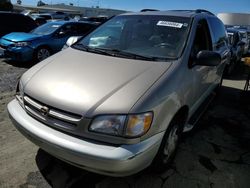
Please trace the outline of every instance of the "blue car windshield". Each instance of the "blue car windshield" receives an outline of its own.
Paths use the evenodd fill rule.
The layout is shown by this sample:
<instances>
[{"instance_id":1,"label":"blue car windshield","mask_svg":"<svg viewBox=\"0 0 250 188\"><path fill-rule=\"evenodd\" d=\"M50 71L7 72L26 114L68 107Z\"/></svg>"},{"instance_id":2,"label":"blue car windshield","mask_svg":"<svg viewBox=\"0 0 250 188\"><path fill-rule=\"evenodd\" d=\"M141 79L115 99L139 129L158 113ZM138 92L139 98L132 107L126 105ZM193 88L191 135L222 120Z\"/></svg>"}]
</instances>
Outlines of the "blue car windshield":
<instances>
[{"instance_id":1,"label":"blue car windshield","mask_svg":"<svg viewBox=\"0 0 250 188\"><path fill-rule=\"evenodd\" d=\"M189 30L191 23L191 19L186 17L164 16L161 15L157 16L149 16L145 15L141 16L140 15L128 16L118 16L110 20L99 27L96 30L85 37L80 41L74 45L76 48L80 49L81 45L84 47L89 49L89 52L100 50L107 52L112 51L112 54L119 53L125 56L125 54L133 54L137 56L141 56L150 58L167 59L174 59L179 58L185 46L186 41L188 37Z\"/></svg>"},{"instance_id":2,"label":"blue car windshield","mask_svg":"<svg viewBox=\"0 0 250 188\"><path fill-rule=\"evenodd\" d=\"M61 24L50 22L51 23L47 23L36 28L29 33L40 35L47 35L52 33L60 27L63 25Z\"/></svg>"}]
</instances>

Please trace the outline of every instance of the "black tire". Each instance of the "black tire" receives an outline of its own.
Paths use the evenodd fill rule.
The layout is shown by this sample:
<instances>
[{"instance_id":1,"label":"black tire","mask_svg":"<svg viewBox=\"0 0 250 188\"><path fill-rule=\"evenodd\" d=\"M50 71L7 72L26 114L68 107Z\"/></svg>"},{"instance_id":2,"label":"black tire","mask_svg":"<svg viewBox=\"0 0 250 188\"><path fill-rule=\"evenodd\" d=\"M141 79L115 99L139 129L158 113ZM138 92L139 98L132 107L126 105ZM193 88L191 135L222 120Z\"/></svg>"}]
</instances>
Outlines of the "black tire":
<instances>
[{"instance_id":1,"label":"black tire","mask_svg":"<svg viewBox=\"0 0 250 188\"><path fill-rule=\"evenodd\" d=\"M170 165L174 158L176 154L177 148L178 145L182 134L185 120L178 118L174 118L166 131L159 149L157 154L153 161L152 165L150 166L154 169L153 170L160 173L167 169ZM170 140L174 141L175 143L170 147L169 142ZM172 140L169 138L172 137ZM173 137L171 136L174 136L174 139Z\"/></svg>"},{"instance_id":2,"label":"black tire","mask_svg":"<svg viewBox=\"0 0 250 188\"><path fill-rule=\"evenodd\" d=\"M37 48L34 53L34 60L37 62L39 62L45 59L51 55L51 50L47 47L44 46Z\"/></svg>"},{"instance_id":3,"label":"black tire","mask_svg":"<svg viewBox=\"0 0 250 188\"><path fill-rule=\"evenodd\" d=\"M227 66L226 67L224 72L225 76L230 77L232 74L235 68L237 62L235 61L237 60L233 60L229 63L231 64Z\"/></svg>"}]
</instances>

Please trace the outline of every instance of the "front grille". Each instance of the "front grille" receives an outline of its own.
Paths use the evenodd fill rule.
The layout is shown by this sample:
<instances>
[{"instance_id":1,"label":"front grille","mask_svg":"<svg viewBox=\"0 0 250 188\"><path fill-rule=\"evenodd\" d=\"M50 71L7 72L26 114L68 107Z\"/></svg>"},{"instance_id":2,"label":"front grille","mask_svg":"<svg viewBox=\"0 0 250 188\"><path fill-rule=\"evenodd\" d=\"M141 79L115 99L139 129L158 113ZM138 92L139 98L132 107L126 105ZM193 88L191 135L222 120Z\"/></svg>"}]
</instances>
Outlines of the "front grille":
<instances>
[{"instance_id":1,"label":"front grille","mask_svg":"<svg viewBox=\"0 0 250 188\"><path fill-rule=\"evenodd\" d=\"M35 118L43 122L48 125L58 128L75 129L80 122L82 117L82 116L51 107L36 100L26 95L24 97L24 105L26 112L27 112Z\"/></svg>"}]
</instances>

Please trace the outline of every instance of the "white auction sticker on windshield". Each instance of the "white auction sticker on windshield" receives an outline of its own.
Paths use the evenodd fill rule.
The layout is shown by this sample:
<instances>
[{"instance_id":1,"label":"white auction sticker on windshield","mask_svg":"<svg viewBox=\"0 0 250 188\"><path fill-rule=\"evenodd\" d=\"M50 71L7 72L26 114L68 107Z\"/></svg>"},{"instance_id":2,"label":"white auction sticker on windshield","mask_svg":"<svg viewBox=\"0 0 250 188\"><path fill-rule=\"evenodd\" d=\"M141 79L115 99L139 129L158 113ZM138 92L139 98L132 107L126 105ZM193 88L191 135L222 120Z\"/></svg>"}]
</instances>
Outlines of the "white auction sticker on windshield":
<instances>
[{"instance_id":1,"label":"white auction sticker on windshield","mask_svg":"<svg viewBox=\"0 0 250 188\"><path fill-rule=\"evenodd\" d=\"M60 27L60 25L52 25L52 27L56 28Z\"/></svg>"},{"instance_id":2,"label":"white auction sticker on windshield","mask_svg":"<svg viewBox=\"0 0 250 188\"><path fill-rule=\"evenodd\" d=\"M157 25L160 26L164 26L178 28L182 28L183 24L181 23L166 21L158 21Z\"/></svg>"}]
</instances>

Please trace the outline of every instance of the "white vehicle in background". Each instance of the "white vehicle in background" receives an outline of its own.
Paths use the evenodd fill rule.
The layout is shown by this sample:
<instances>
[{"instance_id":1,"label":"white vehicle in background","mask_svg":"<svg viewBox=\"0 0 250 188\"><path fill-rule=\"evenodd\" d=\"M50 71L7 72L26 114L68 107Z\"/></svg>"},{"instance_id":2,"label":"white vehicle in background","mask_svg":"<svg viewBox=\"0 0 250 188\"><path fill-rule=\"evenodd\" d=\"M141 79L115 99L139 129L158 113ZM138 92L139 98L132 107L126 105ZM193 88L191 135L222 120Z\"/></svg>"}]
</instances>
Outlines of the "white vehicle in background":
<instances>
[{"instance_id":1,"label":"white vehicle in background","mask_svg":"<svg viewBox=\"0 0 250 188\"><path fill-rule=\"evenodd\" d=\"M246 55L247 54L250 47L250 38L248 37L248 33L247 28L239 26L234 26L231 28L236 29L240 32L241 40L241 41L245 43L245 45L243 47L243 55Z\"/></svg>"},{"instance_id":2,"label":"white vehicle in background","mask_svg":"<svg viewBox=\"0 0 250 188\"><path fill-rule=\"evenodd\" d=\"M248 53L249 45L249 40L247 35L247 31L242 29L238 30L240 31L240 34L242 38L242 41L245 43L244 48L244 52L243 53L244 55Z\"/></svg>"}]
</instances>

